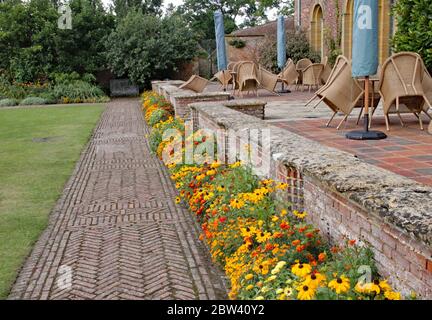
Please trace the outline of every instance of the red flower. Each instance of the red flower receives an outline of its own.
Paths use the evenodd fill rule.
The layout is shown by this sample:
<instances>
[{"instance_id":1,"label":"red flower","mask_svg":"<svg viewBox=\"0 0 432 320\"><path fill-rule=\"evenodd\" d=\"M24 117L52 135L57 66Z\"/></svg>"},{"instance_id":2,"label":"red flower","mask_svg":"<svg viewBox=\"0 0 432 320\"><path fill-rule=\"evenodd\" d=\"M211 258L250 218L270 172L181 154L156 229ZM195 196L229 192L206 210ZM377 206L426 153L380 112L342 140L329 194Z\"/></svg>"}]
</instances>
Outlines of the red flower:
<instances>
[{"instance_id":1,"label":"red flower","mask_svg":"<svg viewBox=\"0 0 432 320\"><path fill-rule=\"evenodd\" d=\"M303 245L299 245L296 247L296 251L300 253L301 252L305 249L305 246Z\"/></svg>"},{"instance_id":2,"label":"red flower","mask_svg":"<svg viewBox=\"0 0 432 320\"><path fill-rule=\"evenodd\" d=\"M225 217L220 217L219 220L222 224L223 223L227 220L227 217L223 216Z\"/></svg>"},{"instance_id":3,"label":"red flower","mask_svg":"<svg viewBox=\"0 0 432 320\"><path fill-rule=\"evenodd\" d=\"M276 247L272 244L268 243L267 245L266 243L265 249L266 251L270 251L274 249Z\"/></svg>"},{"instance_id":4,"label":"red flower","mask_svg":"<svg viewBox=\"0 0 432 320\"><path fill-rule=\"evenodd\" d=\"M307 233L306 236L308 238L312 238L314 236L313 233Z\"/></svg>"},{"instance_id":5,"label":"red flower","mask_svg":"<svg viewBox=\"0 0 432 320\"><path fill-rule=\"evenodd\" d=\"M295 246L299 245L301 242L301 241L297 239L297 240L292 241L292 245Z\"/></svg>"},{"instance_id":6,"label":"red flower","mask_svg":"<svg viewBox=\"0 0 432 320\"><path fill-rule=\"evenodd\" d=\"M349 245L354 246L356 242L356 240L349 240L348 243Z\"/></svg>"},{"instance_id":7,"label":"red flower","mask_svg":"<svg viewBox=\"0 0 432 320\"><path fill-rule=\"evenodd\" d=\"M318 256L318 260L321 262L325 261L326 257L326 253L322 252L324 253L320 253Z\"/></svg>"},{"instance_id":8,"label":"red flower","mask_svg":"<svg viewBox=\"0 0 432 320\"><path fill-rule=\"evenodd\" d=\"M280 225L281 229L287 230L291 227L290 226L288 223L284 222L283 221Z\"/></svg>"}]
</instances>

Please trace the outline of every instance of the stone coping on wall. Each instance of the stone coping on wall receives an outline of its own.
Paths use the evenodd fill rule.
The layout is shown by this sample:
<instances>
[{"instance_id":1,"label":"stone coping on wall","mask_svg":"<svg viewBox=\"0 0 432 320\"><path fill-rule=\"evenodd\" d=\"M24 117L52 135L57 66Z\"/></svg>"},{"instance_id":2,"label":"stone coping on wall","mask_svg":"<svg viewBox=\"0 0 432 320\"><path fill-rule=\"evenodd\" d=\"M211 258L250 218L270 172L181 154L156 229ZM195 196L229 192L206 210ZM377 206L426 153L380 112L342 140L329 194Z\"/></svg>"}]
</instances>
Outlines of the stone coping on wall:
<instances>
[{"instance_id":1,"label":"stone coping on wall","mask_svg":"<svg viewBox=\"0 0 432 320\"><path fill-rule=\"evenodd\" d=\"M207 107L212 107L217 109L220 105L243 113L257 118L264 119L265 107L268 104L265 101L256 99L246 99L244 100L233 100L213 102L200 102L189 104L189 107L198 107L202 106Z\"/></svg>"},{"instance_id":2,"label":"stone coping on wall","mask_svg":"<svg viewBox=\"0 0 432 320\"><path fill-rule=\"evenodd\" d=\"M172 85L177 87L181 86L185 82L181 80L153 80L155 81L151 81L152 89L154 91L159 92L159 87L163 85Z\"/></svg>"},{"instance_id":3,"label":"stone coping on wall","mask_svg":"<svg viewBox=\"0 0 432 320\"><path fill-rule=\"evenodd\" d=\"M315 178L328 188L340 194L365 211L369 214L404 233L404 234L425 246L430 250L432 246L432 188L386 170L376 167L358 159L353 155L318 143L284 129L278 128L254 117L246 115L226 107L220 103L217 109L214 105L202 104L193 104L191 107L194 111L205 115L222 128L234 130L269 129L271 138L270 149L271 157L275 160Z\"/></svg>"}]
</instances>

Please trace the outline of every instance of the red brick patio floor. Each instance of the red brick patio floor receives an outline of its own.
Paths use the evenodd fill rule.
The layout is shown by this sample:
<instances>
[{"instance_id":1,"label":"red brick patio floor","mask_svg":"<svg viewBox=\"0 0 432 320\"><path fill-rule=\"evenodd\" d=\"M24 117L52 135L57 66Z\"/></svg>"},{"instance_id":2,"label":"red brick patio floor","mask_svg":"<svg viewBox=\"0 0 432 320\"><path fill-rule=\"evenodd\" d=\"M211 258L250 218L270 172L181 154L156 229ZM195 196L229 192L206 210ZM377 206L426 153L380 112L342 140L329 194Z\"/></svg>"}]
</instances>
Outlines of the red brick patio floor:
<instances>
[{"instance_id":1,"label":"red brick patio floor","mask_svg":"<svg viewBox=\"0 0 432 320\"><path fill-rule=\"evenodd\" d=\"M371 164L388 170L398 174L428 185L432 185L432 135L427 133L427 126L429 122L424 118L425 131L421 131L419 127L418 121L414 116L408 115L402 115L406 126L402 128L396 115L390 117L391 124L390 131L386 133L384 118L378 116L373 118L373 126L372 130L379 130L385 132L388 136L386 140L372 141L359 141L349 140L345 138L345 134L352 130L358 130L362 127L355 124L356 120L354 116L347 122L346 126L339 131L335 130L340 118L336 118L329 128L325 126L328 119L301 119L301 120L273 122L272 124L289 130L300 135L318 142L327 146L335 148L355 155L359 158Z\"/></svg>"}]
</instances>

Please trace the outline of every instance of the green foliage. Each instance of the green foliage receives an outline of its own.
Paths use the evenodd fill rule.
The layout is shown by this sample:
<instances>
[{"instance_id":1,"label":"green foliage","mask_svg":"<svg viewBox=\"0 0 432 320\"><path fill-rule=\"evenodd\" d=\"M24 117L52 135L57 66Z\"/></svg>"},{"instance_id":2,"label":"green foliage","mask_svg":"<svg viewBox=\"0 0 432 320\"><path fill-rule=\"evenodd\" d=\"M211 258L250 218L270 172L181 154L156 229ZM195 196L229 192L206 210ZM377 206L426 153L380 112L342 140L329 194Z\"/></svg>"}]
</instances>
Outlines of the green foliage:
<instances>
[{"instance_id":1,"label":"green foliage","mask_svg":"<svg viewBox=\"0 0 432 320\"><path fill-rule=\"evenodd\" d=\"M160 14L162 4L162 0L113 0L113 8L116 16L120 18L124 18L131 9L134 9L140 11L145 14Z\"/></svg>"},{"instance_id":2,"label":"green foliage","mask_svg":"<svg viewBox=\"0 0 432 320\"><path fill-rule=\"evenodd\" d=\"M1 100L0 101L0 107L14 106L18 105L18 101L14 99L3 99Z\"/></svg>"},{"instance_id":3,"label":"green foliage","mask_svg":"<svg viewBox=\"0 0 432 320\"><path fill-rule=\"evenodd\" d=\"M105 11L100 0L71 0L70 4L72 12L72 30L62 30L58 28L59 15L54 0L38 0L22 1L21 0L0 2L0 68L6 71L13 80L21 83L42 80L52 72L69 72L76 71L80 73L95 72L104 67L105 63L103 52L105 36L110 33L114 26L114 17Z\"/></svg>"},{"instance_id":4,"label":"green foliage","mask_svg":"<svg viewBox=\"0 0 432 320\"><path fill-rule=\"evenodd\" d=\"M149 119L148 124L152 127L156 125L158 123L167 120L170 115L168 112L162 109L158 109L152 113Z\"/></svg>"},{"instance_id":5,"label":"green foliage","mask_svg":"<svg viewBox=\"0 0 432 320\"><path fill-rule=\"evenodd\" d=\"M295 63L299 60L304 58L308 58L315 62L319 62L320 58L319 54L313 51L306 36L305 32L289 32L287 35L287 58L291 58ZM260 58L259 63L268 69L274 72L278 72L277 59L277 42L276 35L272 37L268 37L259 48L259 56Z\"/></svg>"},{"instance_id":6,"label":"green foliage","mask_svg":"<svg viewBox=\"0 0 432 320\"><path fill-rule=\"evenodd\" d=\"M175 71L180 63L189 61L196 56L198 43L192 30L187 27L184 20L177 15L161 18L154 16L145 15L138 11L131 11L126 17L120 21L115 31L110 35L106 44L107 58L109 66L114 74L121 77L126 75L135 83L139 85L149 85L151 79L156 79L167 78Z\"/></svg>"},{"instance_id":7,"label":"green foliage","mask_svg":"<svg viewBox=\"0 0 432 320\"><path fill-rule=\"evenodd\" d=\"M432 69L432 6L429 0L398 0L395 5L394 11L397 21L397 31L393 39L393 46L396 52L405 51L411 51L419 53L422 57L428 69Z\"/></svg>"},{"instance_id":8,"label":"green foliage","mask_svg":"<svg viewBox=\"0 0 432 320\"><path fill-rule=\"evenodd\" d=\"M51 88L50 92L55 100L62 103L80 103L85 102L89 103L100 102L105 102L109 100L106 96L102 89L90 83L86 82L82 80L72 80L70 81L58 82Z\"/></svg>"},{"instance_id":9,"label":"green foliage","mask_svg":"<svg viewBox=\"0 0 432 320\"><path fill-rule=\"evenodd\" d=\"M244 47L246 46L246 42L240 39L236 38L233 38L235 39L229 41L229 45L233 46L234 47L239 49Z\"/></svg>"},{"instance_id":10,"label":"green foliage","mask_svg":"<svg viewBox=\"0 0 432 320\"><path fill-rule=\"evenodd\" d=\"M47 104L47 101L45 99L38 97L28 97L26 98L20 102L20 105L42 105Z\"/></svg>"}]
</instances>

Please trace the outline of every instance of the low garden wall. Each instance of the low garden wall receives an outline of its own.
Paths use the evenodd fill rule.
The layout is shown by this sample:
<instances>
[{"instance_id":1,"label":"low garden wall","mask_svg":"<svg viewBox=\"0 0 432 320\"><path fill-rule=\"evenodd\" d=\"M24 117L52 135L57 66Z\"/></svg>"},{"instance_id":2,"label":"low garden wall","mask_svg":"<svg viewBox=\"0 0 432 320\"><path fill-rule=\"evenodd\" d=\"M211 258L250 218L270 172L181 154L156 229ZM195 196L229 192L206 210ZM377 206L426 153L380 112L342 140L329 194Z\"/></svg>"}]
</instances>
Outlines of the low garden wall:
<instances>
[{"instance_id":1,"label":"low garden wall","mask_svg":"<svg viewBox=\"0 0 432 320\"><path fill-rule=\"evenodd\" d=\"M424 186L411 180L377 167L372 166L347 153L327 147L283 129L272 126L255 117L238 112L220 103L205 104L197 103L190 105L194 128L218 130L218 155L221 160L229 160L235 157L243 157L237 153L243 142L247 141L250 152L249 157L258 175L275 179L289 184L288 192L282 196L290 201L294 209L307 211L309 222L317 226L332 243L339 243L347 238L369 244L374 253L379 272L391 282L395 288L407 296L413 291L422 298L432 298L432 188ZM252 131L261 132L257 135L250 135Z\"/></svg>"}]
</instances>

